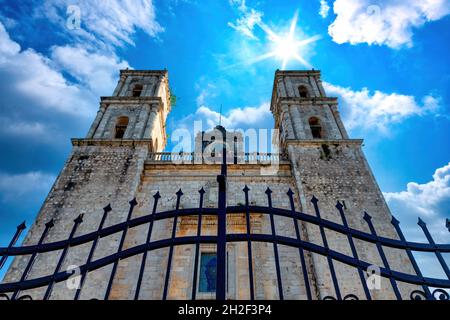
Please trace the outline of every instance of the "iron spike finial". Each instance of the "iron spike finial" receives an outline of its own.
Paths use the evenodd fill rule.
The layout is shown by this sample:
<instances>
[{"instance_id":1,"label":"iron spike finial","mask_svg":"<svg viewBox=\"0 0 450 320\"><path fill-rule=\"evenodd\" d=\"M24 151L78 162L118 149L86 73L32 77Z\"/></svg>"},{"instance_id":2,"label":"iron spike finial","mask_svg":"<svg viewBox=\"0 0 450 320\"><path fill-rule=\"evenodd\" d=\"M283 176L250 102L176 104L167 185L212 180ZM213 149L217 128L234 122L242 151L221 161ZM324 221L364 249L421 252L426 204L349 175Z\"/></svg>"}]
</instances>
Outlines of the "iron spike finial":
<instances>
[{"instance_id":1,"label":"iron spike finial","mask_svg":"<svg viewBox=\"0 0 450 320\"><path fill-rule=\"evenodd\" d=\"M372 218L365 210L364 213L363 219L368 222L369 222L373 219Z\"/></svg>"},{"instance_id":2,"label":"iron spike finial","mask_svg":"<svg viewBox=\"0 0 450 320\"><path fill-rule=\"evenodd\" d=\"M343 205L338 199L336 206L335 206L340 212L343 208Z\"/></svg>"},{"instance_id":3,"label":"iron spike finial","mask_svg":"<svg viewBox=\"0 0 450 320\"><path fill-rule=\"evenodd\" d=\"M319 201L315 196L314 194L311 200L312 203L317 203Z\"/></svg>"},{"instance_id":4,"label":"iron spike finial","mask_svg":"<svg viewBox=\"0 0 450 320\"><path fill-rule=\"evenodd\" d=\"M52 228L54 225L54 220L52 217L52 219L44 225L48 228Z\"/></svg>"},{"instance_id":5,"label":"iron spike finial","mask_svg":"<svg viewBox=\"0 0 450 320\"><path fill-rule=\"evenodd\" d=\"M418 225L422 228L426 228L426 224L419 216L418 221Z\"/></svg>"},{"instance_id":6,"label":"iron spike finial","mask_svg":"<svg viewBox=\"0 0 450 320\"><path fill-rule=\"evenodd\" d=\"M249 190L250 192L250 190L246 184L245 187L244 186L243 190L246 194Z\"/></svg>"},{"instance_id":7,"label":"iron spike finial","mask_svg":"<svg viewBox=\"0 0 450 320\"><path fill-rule=\"evenodd\" d=\"M206 192L203 187L198 191L201 195L202 194L206 193Z\"/></svg>"},{"instance_id":8,"label":"iron spike finial","mask_svg":"<svg viewBox=\"0 0 450 320\"><path fill-rule=\"evenodd\" d=\"M290 187L287 192L287 194L290 198L291 197L295 194L294 193Z\"/></svg>"},{"instance_id":9,"label":"iron spike finial","mask_svg":"<svg viewBox=\"0 0 450 320\"><path fill-rule=\"evenodd\" d=\"M74 223L75 223L79 224L83 222L83 218L84 214L83 213L79 215L74 221Z\"/></svg>"},{"instance_id":10,"label":"iron spike finial","mask_svg":"<svg viewBox=\"0 0 450 320\"><path fill-rule=\"evenodd\" d=\"M112 208L110 204L109 204L103 208L104 212L108 213L108 212L112 211Z\"/></svg>"},{"instance_id":11,"label":"iron spike finial","mask_svg":"<svg viewBox=\"0 0 450 320\"><path fill-rule=\"evenodd\" d=\"M129 202L130 206L134 206L133 207L137 205L138 203L136 199L136 197L135 197Z\"/></svg>"},{"instance_id":12,"label":"iron spike finial","mask_svg":"<svg viewBox=\"0 0 450 320\"><path fill-rule=\"evenodd\" d=\"M184 194L183 193L181 189L181 187L176 193L177 196L180 197Z\"/></svg>"},{"instance_id":13,"label":"iron spike finial","mask_svg":"<svg viewBox=\"0 0 450 320\"><path fill-rule=\"evenodd\" d=\"M17 229L21 230L26 229L26 223L24 220L22 223L17 226Z\"/></svg>"},{"instance_id":14,"label":"iron spike finial","mask_svg":"<svg viewBox=\"0 0 450 320\"><path fill-rule=\"evenodd\" d=\"M269 195L272 193L272 190L268 187L265 192L268 196Z\"/></svg>"},{"instance_id":15,"label":"iron spike finial","mask_svg":"<svg viewBox=\"0 0 450 320\"><path fill-rule=\"evenodd\" d=\"M395 225L393 226L398 226L400 223L401 222L397 219L396 219L394 215L392 215L391 222L391 224Z\"/></svg>"},{"instance_id":16,"label":"iron spike finial","mask_svg":"<svg viewBox=\"0 0 450 320\"><path fill-rule=\"evenodd\" d=\"M154 199L157 200L155 199L160 199L161 197L159 191L157 191L153 196Z\"/></svg>"}]
</instances>

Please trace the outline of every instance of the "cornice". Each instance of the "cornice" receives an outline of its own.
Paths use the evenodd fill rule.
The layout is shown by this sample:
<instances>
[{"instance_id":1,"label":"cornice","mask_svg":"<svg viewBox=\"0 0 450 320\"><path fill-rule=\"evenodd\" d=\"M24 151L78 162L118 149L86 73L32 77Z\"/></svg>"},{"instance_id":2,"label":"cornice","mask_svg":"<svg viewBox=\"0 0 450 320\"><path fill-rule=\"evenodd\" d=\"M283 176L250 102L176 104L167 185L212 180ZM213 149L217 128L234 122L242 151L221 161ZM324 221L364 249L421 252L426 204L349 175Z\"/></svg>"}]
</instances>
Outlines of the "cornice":
<instances>
[{"instance_id":1,"label":"cornice","mask_svg":"<svg viewBox=\"0 0 450 320\"><path fill-rule=\"evenodd\" d=\"M286 143L287 145L306 146L319 146L325 144L331 145L335 144L342 145L362 145L364 140L362 139L318 139L298 140L286 139Z\"/></svg>"},{"instance_id":2,"label":"cornice","mask_svg":"<svg viewBox=\"0 0 450 320\"><path fill-rule=\"evenodd\" d=\"M168 76L168 71L166 70L136 70L124 69L119 71L121 76L124 75L143 76L147 76L152 75L159 76L163 75L164 76Z\"/></svg>"},{"instance_id":3,"label":"cornice","mask_svg":"<svg viewBox=\"0 0 450 320\"><path fill-rule=\"evenodd\" d=\"M140 146L147 146L150 152L152 144L152 139L141 139L137 140L127 139L96 139L76 138L72 138L71 141L73 146L96 146L121 147L125 146L129 147Z\"/></svg>"},{"instance_id":4,"label":"cornice","mask_svg":"<svg viewBox=\"0 0 450 320\"><path fill-rule=\"evenodd\" d=\"M285 76L321 76L321 71L319 70L276 70L275 74L275 78Z\"/></svg>"},{"instance_id":5,"label":"cornice","mask_svg":"<svg viewBox=\"0 0 450 320\"><path fill-rule=\"evenodd\" d=\"M162 103L162 98L160 97L147 97L145 96L139 97L117 96L103 96L100 98L102 103L112 104L112 103L133 104L158 103Z\"/></svg>"},{"instance_id":6,"label":"cornice","mask_svg":"<svg viewBox=\"0 0 450 320\"><path fill-rule=\"evenodd\" d=\"M337 105L338 103L338 98L336 97L310 97L306 98L294 97L279 97L277 100L277 104L294 104L309 105L313 104L314 105Z\"/></svg>"}]
</instances>

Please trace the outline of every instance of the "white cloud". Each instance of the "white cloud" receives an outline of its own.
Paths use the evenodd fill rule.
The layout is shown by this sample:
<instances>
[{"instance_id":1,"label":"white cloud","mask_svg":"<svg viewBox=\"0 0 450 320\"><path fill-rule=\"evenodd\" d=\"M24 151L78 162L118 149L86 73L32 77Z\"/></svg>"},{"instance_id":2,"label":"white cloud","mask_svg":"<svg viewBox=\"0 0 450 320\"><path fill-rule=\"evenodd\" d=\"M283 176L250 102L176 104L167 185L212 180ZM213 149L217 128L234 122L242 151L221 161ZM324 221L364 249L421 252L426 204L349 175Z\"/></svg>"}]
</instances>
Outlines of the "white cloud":
<instances>
[{"instance_id":1,"label":"white cloud","mask_svg":"<svg viewBox=\"0 0 450 320\"><path fill-rule=\"evenodd\" d=\"M418 104L414 96L405 95L394 93L384 93L378 90L372 93L365 87L360 91L356 91L324 82L323 85L329 96L338 96L343 119L347 129L351 130L357 128L361 129L376 128L382 133L386 133L389 126L402 121L407 118L414 116L422 116L439 110L439 99L431 95L425 96L422 100L422 104Z\"/></svg>"},{"instance_id":2,"label":"white cloud","mask_svg":"<svg viewBox=\"0 0 450 320\"><path fill-rule=\"evenodd\" d=\"M227 129L239 129L246 130L251 128L256 129L273 129L273 118L270 110L270 106L269 102L265 102L260 105L255 107L251 106L240 108L233 108L225 112L221 116L219 112L207 106L203 105L198 107L195 113L191 114L176 122L176 126L173 125L173 130L180 129L178 128L185 129L196 134L193 130L195 121L201 121L202 130L208 130L216 126L220 123Z\"/></svg>"},{"instance_id":3,"label":"white cloud","mask_svg":"<svg viewBox=\"0 0 450 320\"><path fill-rule=\"evenodd\" d=\"M4 60L19 53L21 49L20 45L12 40L9 35L2 23L0 21L0 63L3 63Z\"/></svg>"},{"instance_id":4,"label":"white cloud","mask_svg":"<svg viewBox=\"0 0 450 320\"><path fill-rule=\"evenodd\" d=\"M12 40L2 24L0 22L0 77L5 81L2 85L7 87L10 96L16 95L22 99L27 99L34 104L42 108L64 113L74 114L84 116L91 115L95 112L91 105L93 96L78 86L69 83L60 72L53 67L51 61L47 58L31 49L21 50L20 45Z\"/></svg>"},{"instance_id":5,"label":"white cloud","mask_svg":"<svg viewBox=\"0 0 450 320\"><path fill-rule=\"evenodd\" d=\"M433 180L423 184L412 182L408 183L405 191L384 193L387 202L393 214L401 222L405 222L405 233L411 239L415 241L421 241L426 240L423 236L422 232L418 226L408 222L414 222L417 217L421 217L427 224L431 233L437 242L441 242L450 243L450 233L445 227L445 219L448 215L450 210L450 162L446 165L437 169L433 175Z\"/></svg>"},{"instance_id":6,"label":"white cloud","mask_svg":"<svg viewBox=\"0 0 450 320\"><path fill-rule=\"evenodd\" d=\"M319 13L322 18L326 18L327 17L329 13L330 7L327 1L328 0L320 0L320 8Z\"/></svg>"},{"instance_id":7,"label":"white cloud","mask_svg":"<svg viewBox=\"0 0 450 320\"><path fill-rule=\"evenodd\" d=\"M191 114L176 122L176 124L171 123L172 132L170 133L172 141L172 147L178 147L182 145L184 151L192 151L195 136L201 131L207 131L215 127L220 123L229 131L238 130L242 130L244 134L251 133L258 135L262 135L267 137L267 141L271 141L271 130L273 127L273 119L269 107L269 102L265 102L260 105L255 107L232 108L220 116L220 113L207 106L203 105L199 107L194 114ZM255 152L253 151L265 152L270 149L270 146L265 145L264 141L260 141L256 144L250 143L245 146L247 152ZM269 129L266 131L258 131L258 129Z\"/></svg>"},{"instance_id":8,"label":"white cloud","mask_svg":"<svg viewBox=\"0 0 450 320\"><path fill-rule=\"evenodd\" d=\"M230 4L238 9L240 16L235 22L228 22L228 26L234 29L244 35L252 39L258 39L253 32L254 26L262 23L262 19L263 13L254 9L250 8L246 6L245 0L230 0Z\"/></svg>"},{"instance_id":9,"label":"white cloud","mask_svg":"<svg viewBox=\"0 0 450 320\"><path fill-rule=\"evenodd\" d=\"M47 193L48 193L56 178L54 175L49 174L38 171L34 172L31 172L19 174L11 174L0 172L0 199L5 202L10 202L14 201L19 202L25 201L29 202L36 201Z\"/></svg>"},{"instance_id":10,"label":"white cloud","mask_svg":"<svg viewBox=\"0 0 450 320\"><path fill-rule=\"evenodd\" d=\"M102 42L107 45L120 46L127 44L134 45L133 36L138 29L142 30L151 37L155 37L158 33L163 32L163 28L156 20L156 15L154 6L152 0L120 0L97 1L81 0L76 2L75 5L80 7L81 29L75 30L70 30L65 26L69 15L66 15L67 7L75 3L66 0L48 0L35 10L36 16L44 16L54 23L56 23L64 30L72 36L77 36L82 40L97 43Z\"/></svg>"},{"instance_id":11,"label":"white cloud","mask_svg":"<svg viewBox=\"0 0 450 320\"><path fill-rule=\"evenodd\" d=\"M216 89L216 85L211 83L207 83L205 86L204 85L200 91L200 94L196 97L197 106L200 106L205 104L207 99L210 98L212 98L216 96L215 89ZM200 89L200 85L198 84L196 84L196 88L199 89Z\"/></svg>"},{"instance_id":12,"label":"white cloud","mask_svg":"<svg viewBox=\"0 0 450 320\"><path fill-rule=\"evenodd\" d=\"M223 126L227 128L244 129L251 127L257 129L266 127L263 125L268 123L273 119L270 110L270 106L268 102L264 102L260 106L254 107L234 108L222 115L221 120ZM220 118L220 113L206 106L200 106L197 110L195 114L197 118L203 120L209 128L216 126L219 122Z\"/></svg>"},{"instance_id":13,"label":"white cloud","mask_svg":"<svg viewBox=\"0 0 450 320\"><path fill-rule=\"evenodd\" d=\"M329 27L329 33L335 42L340 44L348 42L352 44L366 43L370 45L374 44L379 45L386 45L393 48L398 48L404 46L412 46L413 42L412 38L414 29L423 26L425 23L438 20L450 13L450 5L449 0L342 0L335 0L333 8L334 12L337 16L335 20Z\"/></svg>"},{"instance_id":14,"label":"white cloud","mask_svg":"<svg viewBox=\"0 0 450 320\"><path fill-rule=\"evenodd\" d=\"M125 69L130 67L126 61L121 61L113 52L108 55L92 52L88 52L88 50L82 47L60 46L52 48L51 56L53 61L59 65L63 69L68 72L89 88L97 96L111 95L117 82L120 69Z\"/></svg>"},{"instance_id":15,"label":"white cloud","mask_svg":"<svg viewBox=\"0 0 450 320\"><path fill-rule=\"evenodd\" d=\"M253 29L255 25L261 22L262 13L257 11L253 9L249 10L251 11L245 13L242 17L237 19L236 23L228 22L228 26L229 26L237 31L250 38L255 39L259 39L253 34Z\"/></svg>"},{"instance_id":16,"label":"white cloud","mask_svg":"<svg viewBox=\"0 0 450 320\"><path fill-rule=\"evenodd\" d=\"M8 134L28 136L39 136L43 135L46 131L46 126L43 124L38 122L16 121L12 119L4 117L0 117L0 131L4 134Z\"/></svg>"}]
</instances>

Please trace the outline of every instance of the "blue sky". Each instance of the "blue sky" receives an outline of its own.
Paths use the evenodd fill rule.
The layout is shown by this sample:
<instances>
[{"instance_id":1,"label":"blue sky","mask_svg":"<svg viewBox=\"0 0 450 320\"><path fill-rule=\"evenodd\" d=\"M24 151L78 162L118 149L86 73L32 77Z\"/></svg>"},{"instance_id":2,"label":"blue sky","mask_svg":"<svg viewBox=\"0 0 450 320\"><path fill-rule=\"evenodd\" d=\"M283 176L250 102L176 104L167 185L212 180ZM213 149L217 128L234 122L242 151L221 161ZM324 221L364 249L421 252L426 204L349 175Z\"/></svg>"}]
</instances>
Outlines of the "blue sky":
<instances>
[{"instance_id":1,"label":"blue sky","mask_svg":"<svg viewBox=\"0 0 450 320\"><path fill-rule=\"evenodd\" d=\"M268 28L280 36L287 34L294 16L298 14L294 35L296 39L321 38L297 50L307 64L291 58L285 69L320 69L328 96L338 96L343 120L352 138L365 138L364 151L389 205L404 227L408 239L420 241L424 239L416 225L418 215L425 219L438 241L450 243L449 231L445 228L445 217L450 218L450 63L450 4L448 0L298 0L294 1L262 0L232 0L210 1L191 0L75 1L52 0L42 1L4 1L0 2L0 136L0 245L6 245L18 224L25 219L30 226L55 178L61 169L71 149L70 138L85 136L98 108L99 97L110 95L114 89L120 68L149 69L168 69L171 86L179 101L168 118L168 133L179 127L190 127L193 120L200 119L209 124L217 124L219 105L223 105L223 123L230 128L272 128L273 123L269 108L274 72L283 65L278 56L260 61L256 58L272 50L274 44L267 32ZM68 19L74 12L70 5L76 5L80 14L80 28L71 29ZM430 268L432 274L442 274L435 268ZM423 260L431 266L434 262Z\"/></svg>"}]
</instances>

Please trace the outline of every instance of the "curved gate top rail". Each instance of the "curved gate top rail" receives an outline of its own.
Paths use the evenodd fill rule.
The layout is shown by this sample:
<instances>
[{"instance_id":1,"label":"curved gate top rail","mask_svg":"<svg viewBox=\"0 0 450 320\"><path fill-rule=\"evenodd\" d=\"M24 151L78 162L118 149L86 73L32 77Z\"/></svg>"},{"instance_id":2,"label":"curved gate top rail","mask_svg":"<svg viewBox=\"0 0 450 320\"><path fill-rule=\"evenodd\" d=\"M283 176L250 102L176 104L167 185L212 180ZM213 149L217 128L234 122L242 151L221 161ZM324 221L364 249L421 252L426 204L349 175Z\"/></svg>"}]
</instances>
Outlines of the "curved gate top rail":
<instances>
[{"instance_id":1,"label":"curved gate top rail","mask_svg":"<svg viewBox=\"0 0 450 320\"><path fill-rule=\"evenodd\" d=\"M199 189L200 199L198 208L179 209L180 203L183 193L181 189L176 193L176 209L157 213L158 202L161 197L158 191L154 196L152 214L132 219L133 210L137 204L136 198L129 202L130 206L126 221L109 227L103 227L107 216L112 210L110 205L105 207L97 231L75 237L78 226L83 222L83 214L76 218L69 236L66 240L48 243L43 243L54 225L54 220L47 222L37 245L14 247L25 227L25 223L20 224L7 247L0 247L0 269L4 266L8 257L31 255L19 281L0 284L0 298L11 299L30 299L30 295L20 296L20 292L29 289L47 287L43 299L50 299L54 284L67 280L74 274L70 271L60 271L69 249L87 243L92 244L85 264L79 267L81 278L79 287L75 293L75 299L79 299L87 274L92 271L108 265L113 266L104 298L109 298L119 261L126 258L143 254L135 295L136 300L139 296L148 251L169 247L169 252L162 300L167 298L174 246L190 244L195 245L195 263L193 279L192 299L196 299L197 270L199 259L199 245L205 243L217 243L217 275L216 294L218 299L224 299L225 280L225 267L220 260L220 250L226 251L226 242L247 242L248 252L250 296L254 300L252 242L267 242L273 244L279 298L283 300L283 289L278 252L278 245L290 246L298 249L307 296L311 300L313 295L307 272L304 250L326 256L331 275L336 297L324 297L328 299L357 299L356 295L342 296L334 265L335 260L357 269L366 299L372 299L366 280L369 263L360 259L354 242L354 238L375 244L383 263L380 267L380 275L388 279L397 298L402 299L397 282L401 282L420 285L423 289L411 292L411 298L440 299L449 300L449 293L441 288L450 288L450 271L441 253L450 253L450 244L436 244L423 220L419 219L418 223L429 243L407 242L397 220L393 217L391 222L400 239L392 239L378 236L369 214L365 212L363 218L371 233L363 232L348 226L343 203L337 202L336 208L343 224L339 224L322 218L319 209L319 200L313 196L311 200L315 211L313 215L296 211L294 203L294 193L290 188L287 193L290 209L273 208L272 203L272 189L266 188L267 206L249 206L249 188L244 186L245 205L227 207L224 203L225 189L219 178L219 196L222 192L218 208L203 208L204 189ZM414 257L413 252L429 252L434 253L448 279L440 279L424 277ZM47 276L34 279L27 279L39 253L61 251L57 265L53 273ZM414 275L392 270L389 265L383 247L405 249L415 273ZM98 240L109 235L122 233L118 251L98 260L93 259ZM349 256L329 248L325 230L331 230L346 236L353 255ZM145 224L148 225L146 243L129 248L123 249L128 229ZM227 234L224 225L227 215L245 214L246 226L246 234ZM185 216L197 216L197 235L177 237L176 228L178 219ZM323 245L318 245L302 239L298 221L314 224L319 227ZM250 216L255 213L268 215L270 219L271 234L256 234L251 232ZM154 222L173 218L171 237L163 240L150 241ZM276 235L274 218L278 216L292 218L295 229L295 238ZM209 236L201 235L202 216L218 216L218 236Z\"/></svg>"}]
</instances>

